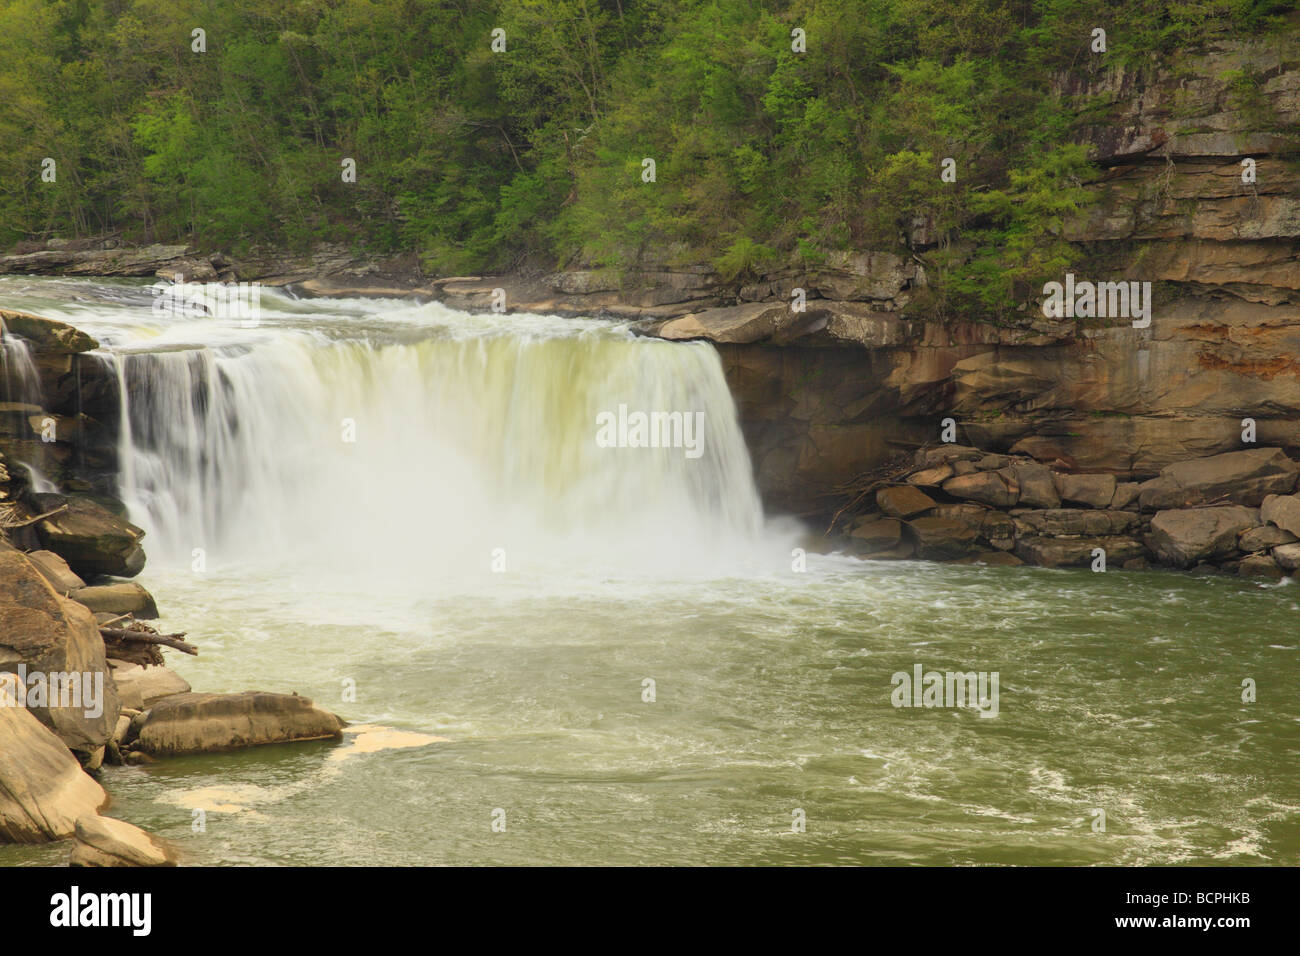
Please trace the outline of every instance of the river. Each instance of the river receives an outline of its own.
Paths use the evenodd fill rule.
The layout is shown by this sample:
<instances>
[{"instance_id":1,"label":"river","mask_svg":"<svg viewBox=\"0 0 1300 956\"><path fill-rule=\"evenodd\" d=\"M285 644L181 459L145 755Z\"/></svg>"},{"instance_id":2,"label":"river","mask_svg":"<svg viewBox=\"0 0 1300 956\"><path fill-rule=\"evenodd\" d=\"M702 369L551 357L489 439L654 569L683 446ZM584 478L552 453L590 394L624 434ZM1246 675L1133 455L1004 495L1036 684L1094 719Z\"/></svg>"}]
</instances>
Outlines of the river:
<instances>
[{"instance_id":1,"label":"river","mask_svg":"<svg viewBox=\"0 0 1300 956\"><path fill-rule=\"evenodd\" d=\"M1300 587L1154 571L1138 573L881 562L803 552L804 532L792 519L764 514L719 360L711 346L638 339L622 323L528 315L475 315L393 299L305 299L264 291L260 323L157 315L143 281L0 279L0 304L68 321L99 339L97 355L125 385L120 496L143 529L149 561L139 580L156 595L165 631L186 631L202 653L168 660L198 691L296 690L355 724L343 742L277 746L102 771L115 814L171 841L195 864L1300 864ZM993 720L968 707L895 708L892 674L924 670L998 673L1000 700ZM600 447L596 416L627 410L704 413L697 458L687 448ZM0 847L0 864L62 864L67 846ZM1258 683L1258 701L1242 703L1243 679Z\"/></svg>"}]
</instances>

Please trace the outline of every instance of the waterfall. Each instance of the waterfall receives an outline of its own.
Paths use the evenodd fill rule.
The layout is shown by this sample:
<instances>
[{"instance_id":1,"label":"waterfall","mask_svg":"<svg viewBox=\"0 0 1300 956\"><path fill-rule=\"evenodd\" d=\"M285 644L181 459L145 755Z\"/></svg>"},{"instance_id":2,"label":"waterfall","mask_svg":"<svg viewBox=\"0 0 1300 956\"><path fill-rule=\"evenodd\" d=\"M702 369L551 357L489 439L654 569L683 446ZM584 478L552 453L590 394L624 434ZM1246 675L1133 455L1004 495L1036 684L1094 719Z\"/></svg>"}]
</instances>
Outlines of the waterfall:
<instances>
[{"instance_id":1,"label":"waterfall","mask_svg":"<svg viewBox=\"0 0 1300 956\"><path fill-rule=\"evenodd\" d=\"M495 570L679 570L750 550L764 522L748 456L716 351L706 344L673 344L634 337L622 326L533 316L472 316L431 305L357 323L332 313L315 323L301 304L275 297L292 320L242 332L197 323L110 342L104 359L115 366L122 406L119 454L122 499L144 529L151 564L187 565L198 555L229 568L295 565L328 573L409 581ZM697 448L598 444L598 420L619 415L656 414L703 422Z\"/></svg>"}]
</instances>

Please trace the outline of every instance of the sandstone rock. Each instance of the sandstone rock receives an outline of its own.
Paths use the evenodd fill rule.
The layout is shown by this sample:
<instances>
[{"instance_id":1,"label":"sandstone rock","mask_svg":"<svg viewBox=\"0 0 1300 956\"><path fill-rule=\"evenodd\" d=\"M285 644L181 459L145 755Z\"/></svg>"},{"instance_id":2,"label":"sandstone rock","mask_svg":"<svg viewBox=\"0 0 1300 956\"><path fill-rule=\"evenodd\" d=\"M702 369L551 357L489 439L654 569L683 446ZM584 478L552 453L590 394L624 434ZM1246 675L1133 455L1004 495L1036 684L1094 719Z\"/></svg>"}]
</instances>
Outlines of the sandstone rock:
<instances>
[{"instance_id":1,"label":"sandstone rock","mask_svg":"<svg viewBox=\"0 0 1300 956\"><path fill-rule=\"evenodd\" d=\"M1300 570L1300 543L1293 543L1275 547L1272 552L1272 557L1280 566L1288 571L1295 571Z\"/></svg>"},{"instance_id":2,"label":"sandstone rock","mask_svg":"<svg viewBox=\"0 0 1300 956\"><path fill-rule=\"evenodd\" d=\"M114 615L132 613L137 620L152 620L158 617L157 607L151 594L138 583L126 582L117 584L83 587L72 592L67 596L96 613L108 613Z\"/></svg>"},{"instance_id":3,"label":"sandstone rock","mask_svg":"<svg viewBox=\"0 0 1300 956\"><path fill-rule=\"evenodd\" d=\"M1105 551L1106 566L1121 565L1125 562L1142 556L1146 551L1139 541L1123 536L1068 538L1033 537L1017 539L1015 553L1027 563L1045 567L1090 566L1097 556L1093 554L1097 548Z\"/></svg>"},{"instance_id":4,"label":"sandstone rock","mask_svg":"<svg viewBox=\"0 0 1300 956\"><path fill-rule=\"evenodd\" d=\"M905 540L890 548L860 555L867 560L906 560L915 557L915 547L911 541Z\"/></svg>"},{"instance_id":5,"label":"sandstone rock","mask_svg":"<svg viewBox=\"0 0 1300 956\"><path fill-rule=\"evenodd\" d=\"M1131 534L1137 530L1141 522L1140 516L1131 512L1105 510L1095 511L1084 509L1051 509L1037 510L1017 509L1011 513L1018 536L1106 536Z\"/></svg>"},{"instance_id":6,"label":"sandstone rock","mask_svg":"<svg viewBox=\"0 0 1300 956\"><path fill-rule=\"evenodd\" d=\"M28 689L42 693L44 700L34 695L25 697L29 710L42 723L51 728L69 748L89 754L107 742L117 721L119 702L105 661L103 640L91 613L79 604L59 596L26 556L16 551L0 552L0 668L13 671L25 666ZM65 685L64 676L77 675L76 684Z\"/></svg>"},{"instance_id":7,"label":"sandstone rock","mask_svg":"<svg viewBox=\"0 0 1300 956\"><path fill-rule=\"evenodd\" d=\"M1273 558L1266 554L1251 554L1242 559L1237 568L1237 573L1242 576L1280 580L1284 575L1283 570Z\"/></svg>"},{"instance_id":8,"label":"sandstone rock","mask_svg":"<svg viewBox=\"0 0 1300 956\"><path fill-rule=\"evenodd\" d=\"M1300 537L1300 495L1274 495L1266 498L1261 506L1261 516L1262 520Z\"/></svg>"},{"instance_id":9,"label":"sandstone rock","mask_svg":"<svg viewBox=\"0 0 1300 956\"><path fill-rule=\"evenodd\" d=\"M1274 526L1266 525L1243 532L1239 537L1238 546L1241 551L1248 553L1258 552L1297 541L1297 536L1283 529Z\"/></svg>"},{"instance_id":10,"label":"sandstone rock","mask_svg":"<svg viewBox=\"0 0 1300 956\"><path fill-rule=\"evenodd\" d=\"M976 461L985 457L986 453L977 448L955 444L942 444L935 447L922 449L917 452L915 460L916 465L921 468L929 468L944 463L952 463L958 461Z\"/></svg>"},{"instance_id":11,"label":"sandstone rock","mask_svg":"<svg viewBox=\"0 0 1300 956\"><path fill-rule=\"evenodd\" d=\"M97 782L85 773L63 743L25 708L17 706L0 706L0 818L0 842L32 843L61 839L72 834L77 819L85 814L95 813L107 803L107 795ZM16 676L0 674L0 692L8 700L16 700L18 692Z\"/></svg>"},{"instance_id":12,"label":"sandstone rock","mask_svg":"<svg viewBox=\"0 0 1300 956\"><path fill-rule=\"evenodd\" d=\"M976 473L978 469L974 462L970 460L957 460L952 463L955 476L963 476Z\"/></svg>"},{"instance_id":13,"label":"sandstone rock","mask_svg":"<svg viewBox=\"0 0 1300 956\"><path fill-rule=\"evenodd\" d=\"M1017 461L1012 464L1012 470L1020 489L1019 503L1026 507L1053 509L1060 507L1061 502L1052 473L1048 467L1040 463L1034 462Z\"/></svg>"},{"instance_id":14,"label":"sandstone rock","mask_svg":"<svg viewBox=\"0 0 1300 956\"><path fill-rule=\"evenodd\" d=\"M154 867L175 865L177 859L175 851L144 831L124 821L93 814L80 817L75 824L75 841L69 862L70 866L95 867L116 867L131 866Z\"/></svg>"},{"instance_id":15,"label":"sandstone rock","mask_svg":"<svg viewBox=\"0 0 1300 956\"><path fill-rule=\"evenodd\" d=\"M68 505L68 510L45 519L37 524L38 533L45 547L63 557L74 571L83 576L103 574L131 578L143 569L146 557L139 543L144 535L143 531L89 499L72 498L51 494L36 495L42 511L49 511L63 504Z\"/></svg>"},{"instance_id":16,"label":"sandstone rock","mask_svg":"<svg viewBox=\"0 0 1300 956\"><path fill-rule=\"evenodd\" d=\"M1140 505L1145 511L1190 507L1222 499L1253 507L1259 506L1267 495L1285 495L1295 487L1300 468L1278 448L1257 448L1175 463L1164 468L1158 477L1141 485Z\"/></svg>"},{"instance_id":17,"label":"sandstone rock","mask_svg":"<svg viewBox=\"0 0 1300 956\"><path fill-rule=\"evenodd\" d=\"M1123 562L1121 566L1123 570L1145 570L1150 567L1150 563L1146 557L1136 557Z\"/></svg>"},{"instance_id":18,"label":"sandstone rock","mask_svg":"<svg viewBox=\"0 0 1300 956\"><path fill-rule=\"evenodd\" d=\"M67 596L68 592L85 587L85 582L71 570L63 558L50 551L38 550L27 553L27 557L58 594Z\"/></svg>"},{"instance_id":19,"label":"sandstone rock","mask_svg":"<svg viewBox=\"0 0 1300 956\"><path fill-rule=\"evenodd\" d=\"M161 699L148 712L134 747L152 756L169 756L219 751L266 744L341 737L344 724L337 716L314 706L309 699L295 695L251 691L234 694L182 694Z\"/></svg>"},{"instance_id":20,"label":"sandstone rock","mask_svg":"<svg viewBox=\"0 0 1300 956\"><path fill-rule=\"evenodd\" d=\"M1159 511L1152 520L1149 547L1163 562L1185 568L1190 567L1198 562L1228 557L1236 552L1240 533L1259 524L1259 510L1240 506L1228 506Z\"/></svg>"},{"instance_id":21,"label":"sandstone rock","mask_svg":"<svg viewBox=\"0 0 1300 956\"><path fill-rule=\"evenodd\" d=\"M1055 475L1058 492L1063 502L1081 504L1092 508L1107 509L1115 495L1117 484L1115 475L1085 474L1076 475L1066 474Z\"/></svg>"},{"instance_id":22,"label":"sandstone rock","mask_svg":"<svg viewBox=\"0 0 1300 956\"><path fill-rule=\"evenodd\" d=\"M90 351L98 347L98 343L89 335L63 322L20 311L0 309L0 317L8 331L27 339L41 351L66 354Z\"/></svg>"},{"instance_id":23,"label":"sandstone rock","mask_svg":"<svg viewBox=\"0 0 1300 956\"><path fill-rule=\"evenodd\" d=\"M146 667L132 663L109 660L122 708L142 710L167 697L191 692L191 686L174 671L163 665Z\"/></svg>"},{"instance_id":24,"label":"sandstone rock","mask_svg":"<svg viewBox=\"0 0 1300 956\"><path fill-rule=\"evenodd\" d=\"M875 518L869 517L856 523L849 534L854 543L870 551L882 550L894 547L901 540L903 526L899 520L892 518Z\"/></svg>"},{"instance_id":25,"label":"sandstone rock","mask_svg":"<svg viewBox=\"0 0 1300 956\"><path fill-rule=\"evenodd\" d=\"M1008 507L1015 504L1019 500L1020 489L1009 469L1001 471L984 471L964 476L956 476L945 482L942 487L945 492L954 497L977 501L997 507Z\"/></svg>"},{"instance_id":26,"label":"sandstone rock","mask_svg":"<svg viewBox=\"0 0 1300 956\"><path fill-rule=\"evenodd\" d=\"M982 471L994 471L1008 467L1012 463L1012 459L1006 455L994 454L990 454L976 462L976 467Z\"/></svg>"},{"instance_id":27,"label":"sandstone rock","mask_svg":"<svg viewBox=\"0 0 1300 956\"><path fill-rule=\"evenodd\" d=\"M1013 554L1002 551L986 551L955 560L951 563L963 565L1014 566L1023 566L1024 562Z\"/></svg>"},{"instance_id":28,"label":"sandstone rock","mask_svg":"<svg viewBox=\"0 0 1300 956\"><path fill-rule=\"evenodd\" d=\"M935 517L924 517L911 520L907 526L909 536L916 546L917 557L932 560L950 560L963 556L975 549L978 532L967 523L949 518Z\"/></svg>"},{"instance_id":29,"label":"sandstone rock","mask_svg":"<svg viewBox=\"0 0 1300 956\"><path fill-rule=\"evenodd\" d=\"M1125 510L1131 507L1136 511L1140 496L1142 484L1138 482L1121 482L1116 485L1115 492L1108 507L1113 510Z\"/></svg>"},{"instance_id":30,"label":"sandstone rock","mask_svg":"<svg viewBox=\"0 0 1300 956\"><path fill-rule=\"evenodd\" d=\"M906 519L932 509L937 503L923 492L909 485L899 485L879 489L876 496L877 506L887 516Z\"/></svg>"},{"instance_id":31,"label":"sandstone rock","mask_svg":"<svg viewBox=\"0 0 1300 956\"><path fill-rule=\"evenodd\" d=\"M711 309L674 319L664 324L657 332L661 338L672 340L707 339L715 342L748 344L769 338L784 326L799 318L786 304L760 303L749 303L723 308Z\"/></svg>"},{"instance_id":32,"label":"sandstone rock","mask_svg":"<svg viewBox=\"0 0 1300 956\"><path fill-rule=\"evenodd\" d=\"M920 470L908 476L906 480L910 484L920 486L939 487L949 478L953 476L954 472L953 468L950 464L944 463L933 467Z\"/></svg>"}]
</instances>

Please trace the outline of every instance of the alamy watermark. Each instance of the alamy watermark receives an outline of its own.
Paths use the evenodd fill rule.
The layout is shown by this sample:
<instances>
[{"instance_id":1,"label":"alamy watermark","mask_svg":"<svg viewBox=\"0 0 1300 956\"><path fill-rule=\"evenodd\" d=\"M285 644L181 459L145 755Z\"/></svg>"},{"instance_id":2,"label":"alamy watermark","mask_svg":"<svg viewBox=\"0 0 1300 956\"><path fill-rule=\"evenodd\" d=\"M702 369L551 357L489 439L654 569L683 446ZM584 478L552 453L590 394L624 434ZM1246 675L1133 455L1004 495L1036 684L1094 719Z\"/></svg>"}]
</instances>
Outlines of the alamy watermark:
<instances>
[{"instance_id":1,"label":"alamy watermark","mask_svg":"<svg viewBox=\"0 0 1300 956\"><path fill-rule=\"evenodd\" d=\"M705 424L705 412L660 412L628 411L627 404L619 404L617 412L603 411L596 415L596 444L602 448L682 448L687 459L697 459L702 456Z\"/></svg>"},{"instance_id":2,"label":"alamy watermark","mask_svg":"<svg viewBox=\"0 0 1300 956\"><path fill-rule=\"evenodd\" d=\"M161 317L206 317L225 320L238 320L246 328L257 327L261 318L261 285L256 282L187 282L179 273L174 284L157 283L150 288L154 298L152 309L153 315Z\"/></svg>"},{"instance_id":3,"label":"alamy watermark","mask_svg":"<svg viewBox=\"0 0 1300 956\"><path fill-rule=\"evenodd\" d=\"M1148 328L1151 322L1152 286L1151 281L1107 282L1076 281L1074 273L1067 273L1064 283L1052 281L1043 285L1043 293L1047 296L1042 305L1042 312L1046 318L1131 318L1133 328Z\"/></svg>"},{"instance_id":4,"label":"alamy watermark","mask_svg":"<svg viewBox=\"0 0 1300 956\"><path fill-rule=\"evenodd\" d=\"M103 671L85 672L55 672L47 674L39 671L28 671L25 663L18 663L16 672L0 675L0 707L51 708L81 708L86 719L97 719L104 714L104 675ZM17 679L7 679L8 675Z\"/></svg>"},{"instance_id":5,"label":"alamy watermark","mask_svg":"<svg viewBox=\"0 0 1300 956\"><path fill-rule=\"evenodd\" d=\"M936 708L970 707L978 711L980 717L989 718L996 717L999 712L999 672L952 672L924 671L920 663L914 665L913 672L895 672L890 679L895 688L891 694L891 703L896 708L913 707Z\"/></svg>"}]
</instances>

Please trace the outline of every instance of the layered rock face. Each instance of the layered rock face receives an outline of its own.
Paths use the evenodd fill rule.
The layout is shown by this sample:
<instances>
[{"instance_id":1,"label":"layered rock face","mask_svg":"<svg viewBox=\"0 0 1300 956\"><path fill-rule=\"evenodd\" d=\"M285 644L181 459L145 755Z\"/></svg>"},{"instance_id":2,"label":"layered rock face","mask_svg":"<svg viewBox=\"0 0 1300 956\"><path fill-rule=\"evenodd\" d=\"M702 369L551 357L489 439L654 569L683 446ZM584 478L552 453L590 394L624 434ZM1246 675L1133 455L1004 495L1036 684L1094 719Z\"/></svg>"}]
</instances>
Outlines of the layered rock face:
<instances>
[{"instance_id":1,"label":"layered rock face","mask_svg":"<svg viewBox=\"0 0 1300 956\"><path fill-rule=\"evenodd\" d=\"M879 464L900 446L936 441L943 417L955 419L965 440L984 449L1030 456L1064 471L1111 474L1121 481L1151 477L1169 464L1258 444L1300 453L1300 180L1291 159L1300 148L1300 39L1265 43L1230 41L1137 71L1099 68L1061 78L1061 93L1080 110L1079 134L1100 169L1092 204L1064 230L1088 261L1079 280L1151 282L1154 302L1149 326L1124 318L1047 318L1036 289L1029 290L1014 328L902 319L899 314L926 279L920 258L879 252L845 256L816 272L772 274L741 289L737 305L670 318L648 329L667 339L701 338L718 342L756 460L756 470L769 504L784 510L824 514L841 484ZM809 296L804 313L788 307L795 287Z\"/></svg>"}]
</instances>

